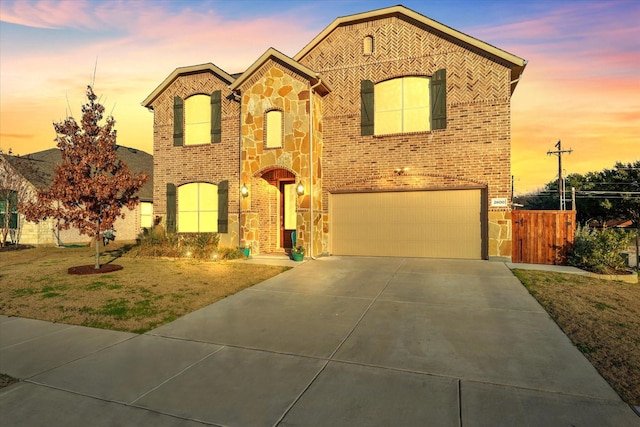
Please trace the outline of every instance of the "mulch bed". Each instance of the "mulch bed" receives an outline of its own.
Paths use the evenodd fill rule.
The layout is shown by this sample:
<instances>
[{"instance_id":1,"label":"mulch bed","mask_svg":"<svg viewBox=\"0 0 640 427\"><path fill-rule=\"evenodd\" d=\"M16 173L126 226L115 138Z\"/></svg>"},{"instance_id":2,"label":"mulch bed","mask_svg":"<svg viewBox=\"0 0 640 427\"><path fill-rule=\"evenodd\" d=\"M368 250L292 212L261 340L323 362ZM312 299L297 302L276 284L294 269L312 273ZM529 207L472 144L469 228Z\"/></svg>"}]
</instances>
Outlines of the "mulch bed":
<instances>
[{"instance_id":1,"label":"mulch bed","mask_svg":"<svg viewBox=\"0 0 640 427\"><path fill-rule=\"evenodd\" d=\"M99 269L95 269L95 265L87 265L71 267L68 270L68 274L84 275L95 274L101 274L121 270L123 269L123 266L115 264L102 264Z\"/></svg>"}]
</instances>

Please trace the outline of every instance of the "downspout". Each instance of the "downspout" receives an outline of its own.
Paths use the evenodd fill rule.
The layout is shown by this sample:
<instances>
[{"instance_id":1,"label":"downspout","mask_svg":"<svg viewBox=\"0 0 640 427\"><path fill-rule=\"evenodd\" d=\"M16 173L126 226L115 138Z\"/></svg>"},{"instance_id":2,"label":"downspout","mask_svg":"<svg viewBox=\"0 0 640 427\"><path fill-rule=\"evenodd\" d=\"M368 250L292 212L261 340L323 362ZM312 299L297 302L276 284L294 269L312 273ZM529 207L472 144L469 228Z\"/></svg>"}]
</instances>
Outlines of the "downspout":
<instances>
[{"instance_id":1,"label":"downspout","mask_svg":"<svg viewBox=\"0 0 640 427\"><path fill-rule=\"evenodd\" d=\"M242 197L240 194L240 190L242 186L242 106L241 97L236 91L231 91L235 101L239 102L239 114L238 118L239 122L238 126L239 138L239 148L238 169L239 175L238 180L238 189L237 193L238 199L238 239L237 246L239 247L241 243L241 233L242 229L241 220L241 209Z\"/></svg>"},{"instance_id":2,"label":"downspout","mask_svg":"<svg viewBox=\"0 0 640 427\"><path fill-rule=\"evenodd\" d=\"M310 112L309 119L310 123L309 136L309 140L310 146L309 151L310 177L309 188L310 196L309 194L310 210L310 246L309 255L311 259L316 260L313 253L314 227L313 192L313 180L314 176L313 161L313 148L314 144L313 133L314 124L313 120L314 116L313 113L314 109L313 94L315 88L321 85L322 81L319 74L316 74L316 78L318 78L318 82L314 85L310 87L309 99L310 105Z\"/></svg>"}]
</instances>

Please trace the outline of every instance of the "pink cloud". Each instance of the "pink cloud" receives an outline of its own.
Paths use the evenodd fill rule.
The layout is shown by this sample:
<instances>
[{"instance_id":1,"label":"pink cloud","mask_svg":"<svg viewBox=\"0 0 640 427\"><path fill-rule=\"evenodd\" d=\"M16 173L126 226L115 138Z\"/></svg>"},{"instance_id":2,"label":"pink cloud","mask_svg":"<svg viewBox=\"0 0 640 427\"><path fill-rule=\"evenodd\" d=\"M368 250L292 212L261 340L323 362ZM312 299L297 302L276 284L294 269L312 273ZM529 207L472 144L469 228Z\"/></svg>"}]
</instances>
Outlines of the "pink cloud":
<instances>
[{"instance_id":1,"label":"pink cloud","mask_svg":"<svg viewBox=\"0 0 640 427\"><path fill-rule=\"evenodd\" d=\"M38 28L58 29L61 28L91 28L91 14L87 11L89 4L85 1L80 0L76 1L65 0L59 1L47 1L43 0L38 2L20 1L7 1L0 4L0 9L3 22Z\"/></svg>"}]
</instances>

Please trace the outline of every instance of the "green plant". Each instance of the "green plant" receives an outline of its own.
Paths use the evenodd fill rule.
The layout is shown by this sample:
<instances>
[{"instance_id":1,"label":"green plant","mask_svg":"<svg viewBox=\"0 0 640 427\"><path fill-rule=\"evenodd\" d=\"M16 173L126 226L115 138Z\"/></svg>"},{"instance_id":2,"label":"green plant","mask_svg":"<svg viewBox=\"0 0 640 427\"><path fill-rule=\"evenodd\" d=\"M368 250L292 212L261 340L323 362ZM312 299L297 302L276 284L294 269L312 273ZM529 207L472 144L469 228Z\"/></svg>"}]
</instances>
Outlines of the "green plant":
<instances>
[{"instance_id":1,"label":"green plant","mask_svg":"<svg viewBox=\"0 0 640 427\"><path fill-rule=\"evenodd\" d=\"M293 255L295 254L304 255L305 251L304 247L302 246L298 246L291 249L291 254Z\"/></svg>"},{"instance_id":2,"label":"green plant","mask_svg":"<svg viewBox=\"0 0 640 427\"><path fill-rule=\"evenodd\" d=\"M578 267L597 273L608 274L626 270L625 260L620 254L627 248L631 241L631 235L624 230L607 228L599 229L591 228L587 226L581 227L579 226L576 231L573 251L568 260L569 264Z\"/></svg>"}]
</instances>

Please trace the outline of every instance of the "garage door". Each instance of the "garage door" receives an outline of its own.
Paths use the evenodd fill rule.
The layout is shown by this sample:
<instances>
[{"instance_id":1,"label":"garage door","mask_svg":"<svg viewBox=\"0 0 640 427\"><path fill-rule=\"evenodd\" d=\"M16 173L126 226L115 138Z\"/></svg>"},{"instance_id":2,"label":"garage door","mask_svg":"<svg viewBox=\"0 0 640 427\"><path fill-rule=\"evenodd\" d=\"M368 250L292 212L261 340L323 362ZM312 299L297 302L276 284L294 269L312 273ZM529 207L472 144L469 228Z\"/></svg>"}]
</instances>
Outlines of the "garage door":
<instances>
[{"instance_id":1,"label":"garage door","mask_svg":"<svg viewBox=\"0 0 640 427\"><path fill-rule=\"evenodd\" d=\"M394 192L333 194L330 196L331 252L336 255L387 256L449 258L478 259L482 258L481 207L481 190L466 190Z\"/></svg>"}]
</instances>

